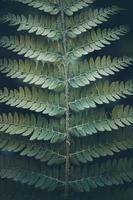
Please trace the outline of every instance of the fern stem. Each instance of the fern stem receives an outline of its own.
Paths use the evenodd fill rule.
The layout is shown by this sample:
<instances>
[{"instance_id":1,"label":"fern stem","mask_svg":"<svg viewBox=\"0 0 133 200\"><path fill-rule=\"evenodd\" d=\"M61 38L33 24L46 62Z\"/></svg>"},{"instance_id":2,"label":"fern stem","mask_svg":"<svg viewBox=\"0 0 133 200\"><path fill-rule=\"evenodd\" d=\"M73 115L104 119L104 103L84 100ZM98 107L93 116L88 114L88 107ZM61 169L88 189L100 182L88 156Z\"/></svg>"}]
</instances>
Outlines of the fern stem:
<instances>
[{"instance_id":1,"label":"fern stem","mask_svg":"<svg viewBox=\"0 0 133 200\"><path fill-rule=\"evenodd\" d=\"M64 53L63 60L64 69L65 79L65 96L66 116L66 133L65 138L66 150L66 154L65 171L65 184L64 199L67 200L69 197L69 176L70 160L70 143L69 126L69 90L68 73L68 69L69 65L67 53L67 47L66 34L65 19L64 6L62 0L61 3L61 15L62 31L62 40Z\"/></svg>"}]
</instances>

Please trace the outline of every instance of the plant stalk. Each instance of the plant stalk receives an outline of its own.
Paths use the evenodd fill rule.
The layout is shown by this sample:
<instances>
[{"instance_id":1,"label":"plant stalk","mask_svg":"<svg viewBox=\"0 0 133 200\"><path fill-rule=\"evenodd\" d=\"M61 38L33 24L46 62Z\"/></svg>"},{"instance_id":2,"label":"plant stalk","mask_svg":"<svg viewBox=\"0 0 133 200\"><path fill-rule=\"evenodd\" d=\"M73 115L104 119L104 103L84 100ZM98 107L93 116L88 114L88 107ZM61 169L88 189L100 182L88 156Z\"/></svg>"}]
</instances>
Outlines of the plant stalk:
<instances>
[{"instance_id":1,"label":"plant stalk","mask_svg":"<svg viewBox=\"0 0 133 200\"><path fill-rule=\"evenodd\" d=\"M63 60L64 69L65 81L65 99L66 115L66 131L65 138L66 154L65 171L65 184L64 199L67 200L68 200L69 196L69 181L70 159L70 143L69 126L69 85L68 78L69 68L69 64L67 52L67 42L66 40L67 38L65 30L66 30L65 23L65 19L64 6L62 0L61 3L61 15L62 31L62 40L64 53Z\"/></svg>"}]
</instances>

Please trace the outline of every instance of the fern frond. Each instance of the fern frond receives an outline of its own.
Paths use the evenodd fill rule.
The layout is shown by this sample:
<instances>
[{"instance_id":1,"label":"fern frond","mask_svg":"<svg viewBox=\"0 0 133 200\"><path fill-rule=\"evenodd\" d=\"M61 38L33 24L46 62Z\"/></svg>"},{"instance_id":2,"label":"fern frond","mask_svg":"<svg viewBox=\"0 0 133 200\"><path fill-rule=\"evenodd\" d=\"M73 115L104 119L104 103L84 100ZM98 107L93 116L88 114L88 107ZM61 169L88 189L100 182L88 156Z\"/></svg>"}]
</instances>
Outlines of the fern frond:
<instances>
[{"instance_id":1,"label":"fern frond","mask_svg":"<svg viewBox=\"0 0 133 200\"><path fill-rule=\"evenodd\" d=\"M65 156L59 152L59 148L57 152L56 151L56 146L55 149L51 148L51 146L50 145L46 143L36 142L31 142L24 138L20 137L10 136L7 134L2 133L1 135L0 133L0 147L1 151L12 152L18 153L22 156L33 157L36 159L40 160L42 162L47 162L49 166L50 165L63 163L65 160ZM61 152L61 149L60 150Z\"/></svg>"},{"instance_id":2,"label":"fern frond","mask_svg":"<svg viewBox=\"0 0 133 200\"><path fill-rule=\"evenodd\" d=\"M0 59L0 72L6 75L7 77L23 79L24 82L31 84L39 85L43 88L47 88L51 90L54 89L64 88L64 78L63 69L62 67L58 68L57 66L53 66L53 65L40 62L37 63L31 60L26 59L22 60L15 60L9 59L3 58L5 59ZM104 57L99 57L95 60L92 58L88 59L90 60L74 64L71 65L69 70L70 78L68 79L71 87L76 88L83 86L88 85L92 82L96 81L97 79L101 79L105 76L113 75L121 70L123 70L131 65L133 61L133 57L126 57L114 58L103 56Z\"/></svg>"},{"instance_id":3,"label":"fern frond","mask_svg":"<svg viewBox=\"0 0 133 200\"><path fill-rule=\"evenodd\" d=\"M61 32L60 27L58 22L59 20L58 18L56 22L54 19L54 18L48 16L38 15L27 15L29 16L21 15L16 15L11 13L7 13L9 14L3 15L4 16L0 17L0 21L4 23L8 22L10 26L18 26L17 31L22 31L24 30L29 32L27 33L34 33L37 35L46 36L49 38L55 39L56 40L60 38L61 36Z\"/></svg>"},{"instance_id":4,"label":"fern frond","mask_svg":"<svg viewBox=\"0 0 133 200\"><path fill-rule=\"evenodd\" d=\"M122 57L116 58L118 57L112 58L110 57L112 56L106 56L100 57L98 56L95 60L92 58L90 58L87 62L86 60L75 64L71 64L69 71L70 76L69 81L70 86L74 88L78 88L82 86L85 86L90 84L90 82L94 82L98 79L101 79L106 76L114 75L114 74L119 72L119 71L123 70L131 65L133 61L133 58L131 57Z\"/></svg>"},{"instance_id":5,"label":"fern frond","mask_svg":"<svg viewBox=\"0 0 133 200\"><path fill-rule=\"evenodd\" d=\"M115 82L109 83L109 81L106 81L100 82L97 84L90 87L84 88L82 88L82 97L81 95L81 91L77 92L77 90L75 91L75 95L73 91L72 90L73 96L73 97L75 100L69 103L71 109L75 111L79 111L83 110L87 108L95 108L97 104L109 104L111 100L113 102L114 102L122 98L124 98L128 95L133 95L133 80L125 82Z\"/></svg>"},{"instance_id":6,"label":"fern frond","mask_svg":"<svg viewBox=\"0 0 133 200\"><path fill-rule=\"evenodd\" d=\"M85 7L87 7L95 1L96 0L77 0L79 1L75 0L68 0L70 1L66 0L64 1L66 5L65 6L64 13L65 11L66 15L70 16L74 14L76 12L77 12Z\"/></svg>"},{"instance_id":7,"label":"fern frond","mask_svg":"<svg viewBox=\"0 0 133 200\"><path fill-rule=\"evenodd\" d=\"M131 182L133 179L133 159L129 159L125 158L126 159L121 159L115 160L117 159L112 160L108 160L100 165L96 164L92 165L90 168L86 166L82 169L83 175L82 179L78 176L79 170L78 172L78 167L72 170L75 175L76 173L76 177L78 177L77 180L72 180L70 183L70 187L74 190L81 192L85 191L88 192L92 189L99 187L110 186L115 185L119 185L124 183L125 182Z\"/></svg>"},{"instance_id":8,"label":"fern frond","mask_svg":"<svg viewBox=\"0 0 133 200\"><path fill-rule=\"evenodd\" d=\"M14 79L15 78L22 79L23 81L24 82L35 85L40 86L43 88L47 88L50 90L60 90L64 88L64 78L63 69L60 65L60 68L51 64L52 63L34 62L34 61L29 59L25 59L21 60L22 59L17 60L13 59L9 59L3 58L5 59L0 59L0 72L6 75L6 76Z\"/></svg>"},{"instance_id":9,"label":"fern frond","mask_svg":"<svg viewBox=\"0 0 133 200\"><path fill-rule=\"evenodd\" d=\"M52 143L54 143L64 141L65 137L63 132L59 131L64 123L64 121L61 121L61 123L57 120L50 121L45 119L41 117L40 116L36 118L34 115L25 115L16 113L12 114L11 113L5 114L0 115L0 131L3 132L7 133L11 135L21 135L25 137L30 137L30 140L40 140L49 141Z\"/></svg>"},{"instance_id":10,"label":"fern frond","mask_svg":"<svg viewBox=\"0 0 133 200\"><path fill-rule=\"evenodd\" d=\"M63 99L64 95L62 97L62 94L52 94L47 91L44 92L43 90L33 87L30 89L27 87L24 88L20 87L19 90L9 90L6 88L4 88L4 91L0 90L0 101L1 103L5 102L5 104L15 107L26 109L30 109L31 111L40 112L44 114L48 114L50 116L61 115L65 114L64 113L65 108L63 107L64 97ZM62 102L62 106L58 104L61 100Z\"/></svg>"},{"instance_id":11,"label":"fern frond","mask_svg":"<svg viewBox=\"0 0 133 200\"><path fill-rule=\"evenodd\" d=\"M62 9L61 4L59 0L54 0L54 3L52 0L48 0L44 2L41 0L9 0L15 2L19 2L25 4L34 8L36 8L47 13L49 13L53 15L54 15L58 14L61 10ZM95 1L96 0L77 0L79 1L73 0L75 1L71 0L65 0L64 3L64 11L66 15L70 16L74 14L76 12L84 8L85 7L89 7L87 6Z\"/></svg>"},{"instance_id":12,"label":"fern frond","mask_svg":"<svg viewBox=\"0 0 133 200\"><path fill-rule=\"evenodd\" d=\"M55 22L55 19L51 17L47 16L39 15L27 15L29 16L21 15L17 15L10 13L7 14L0 17L0 22L4 23L8 22L10 26L18 26L17 31L27 30L30 33L34 33L37 35L47 36L48 38L57 39L61 38L61 28L59 22L59 17ZM69 37L73 38L81 34L81 33L91 29L106 21L107 21L110 16L115 14L124 9L122 9L116 6L111 6L113 7L109 7L101 9L94 9L96 10L90 9L90 10L80 14L73 17L73 20L68 18L67 33Z\"/></svg>"},{"instance_id":13,"label":"fern frond","mask_svg":"<svg viewBox=\"0 0 133 200\"><path fill-rule=\"evenodd\" d=\"M128 26L126 26L122 25L122 26L115 28L111 29L111 28L106 29L106 28L102 30L103 29L92 30L81 38L80 36L77 40L77 38L70 43L71 47L73 50L69 52L69 55L72 60L74 60L84 55L86 55L91 52L93 52L96 50L100 50L107 45L110 45L112 41L115 41L121 38L119 37L122 36L128 33L130 29Z\"/></svg>"},{"instance_id":14,"label":"fern frond","mask_svg":"<svg viewBox=\"0 0 133 200\"><path fill-rule=\"evenodd\" d=\"M122 104L121 106L116 106L114 107L109 117L104 111L96 110L95 111L95 116L94 114L94 110L92 110L92 112L81 113L81 115L77 117L78 116L73 115L71 121L71 126L69 129L71 135L75 137L81 137L94 134L100 131L100 132L107 131L116 130L120 127L124 127L133 124L133 107L129 108L129 106L125 106L125 108ZM86 120L89 119L89 121ZM78 124L80 123L81 125Z\"/></svg>"},{"instance_id":15,"label":"fern frond","mask_svg":"<svg viewBox=\"0 0 133 200\"><path fill-rule=\"evenodd\" d=\"M32 7L42 11L46 13L50 13L51 15L55 15L59 13L60 9L58 4L58 0L53 2L53 1L48 0L44 2L45 1L39 0L9 0L13 2L18 2Z\"/></svg>"},{"instance_id":16,"label":"fern frond","mask_svg":"<svg viewBox=\"0 0 133 200\"><path fill-rule=\"evenodd\" d=\"M71 162L73 162L80 163L78 162L84 163L91 162L96 158L98 158L108 156L112 156L116 153L118 153L122 151L125 151L129 149L133 148L133 129L131 128L124 128L113 132L109 135L104 135L104 136L97 139L95 138L89 138L82 141L75 142L73 149L80 149L70 154L71 156Z\"/></svg>"},{"instance_id":17,"label":"fern frond","mask_svg":"<svg viewBox=\"0 0 133 200\"><path fill-rule=\"evenodd\" d=\"M120 57L102 56L98 56L96 51L101 50L129 32L130 28L125 25L118 26L114 29L112 23L110 28L105 28L105 22L109 22L109 18L123 9L116 6L107 6L101 9L99 2L91 6L95 0L3 0L1 12L0 22L7 23L1 26L7 31L7 25L10 27L6 37L3 29L0 44L2 54L0 60L0 74L9 77L2 84L0 91L0 101L2 109L0 116L0 179L5 179L7 183L12 181L15 186L17 181L26 185L21 188L28 188L25 191L29 190L29 185L33 193L37 193L36 200L40 200L45 196L47 200L53 199L53 194L55 199L63 199L62 194L65 200L74 199L80 200L84 197L78 193L76 195L72 190L80 192L90 192L89 195L85 193L84 199L97 199L91 190L98 187L97 192L101 192L100 187L110 186L133 182L133 159L128 154L128 158L123 158L128 152L133 150L133 107L127 105L128 97L133 94L133 80L128 80L128 76L122 80L117 80L118 77L108 80L99 80L122 71L133 64L133 57L126 56ZM20 199L18 195L13 196L7 195L3 197L11 200ZM46 190L51 191L57 190L57 193L46 194ZM9 87L9 78L16 79ZM120 102L126 98L125 105ZM28 195L28 200L33 197ZM0 182L0 192L1 190L1 180ZM15 112L9 112L10 109ZM104 51L99 54L103 55Z\"/></svg>"},{"instance_id":18,"label":"fern frond","mask_svg":"<svg viewBox=\"0 0 133 200\"><path fill-rule=\"evenodd\" d=\"M50 191L52 191L59 187L59 188L63 186L63 180L62 182L59 178L59 169L57 168L53 169L44 165L45 166L40 166L40 168L39 172L38 173L37 167L32 167L35 166L36 166L34 162L29 162L29 165L28 163L25 159L15 158L9 158L4 156L0 156L0 177L3 178L10 179L14 181L18 181L23 184L27 184L35 187L36 188L47 189ZM44 170L45 168L45 172L44 174ZM42 167L44 168L41 169L41 167ZM47 174L46 172L47 170Z\"/></svg>"},{"instance_id":19,"label":"fern frond","mask_svg":"<svg viewBox=\"0 0 133 200\"><path fill-rule=\"evenodd\" d=\"M110 7L103 8L97 9L90 9L80 14L74 16L74 17L67 20L68 25L68 35L70 38L74 38L78 35L87 31L88 30L93 29L91 28L96 27L100 24L105 23L103 22L108 21L109 17L117 13L122 10L122 9L116 6L112 6Z\"/></svg>"},{"instance_id":20,"label":"fern frond","mask_svg":"<svg viewBox=\"0 0 133 200\"><path fill-rule=\"evenodd\" d=\"M24 36L19 36L21 37L16 36L12 36L8 37L6 36L1 38L0 42L0 46L8 49L18 53L20 55L24 55L25 57L32 58L36 58L37 60L44 61L54 62L60 59L61 57L61 46L56 44L57 43L52 42L51 45L46 42L42 43L40 39L36 39L28 36ZM130 29L126 26L120 26L119 28L111 29L102 29L104 30L99 29L95 32L93 29L85 38L84 45L79 43L83 43L83 38L82 41L78 41L78 46L80 45L80 47L74 48L72 51L68 52L69 55L71 59L74 59L80 57L96 50L100 50L102 48L106 45L110 44L109 40L110 41L114 41L119 39L119 36L126 34L129 30ZM69 45L73 45L73 44L77 46L75 43L76 41L74 43ZM55 49L57 50L58 48L58 52L56 52ZM54 50L55 52L52 52L53 48Z\"/></svg>"},{"instance_id":21,"label":"fern frond","mask_svg":"<svg viewBox=\"0 0 133 200\"><path fill-rule=\"evenodd\" d=\"M39 61L43 61L54 62L58 60L60 56L60 54L54 50L56 49L57 51L57 43L53 42L50 45L50 42L46 41L42 42L42 41L40 38L36 38L26 35L25 36L21 35L19 36L3 36L0 40L0 46L7 49L13 51L11 52L15 52L19 55L24 55L24 57L29 58L34 58L38 60Z\"/></svg>"}]
</instances>

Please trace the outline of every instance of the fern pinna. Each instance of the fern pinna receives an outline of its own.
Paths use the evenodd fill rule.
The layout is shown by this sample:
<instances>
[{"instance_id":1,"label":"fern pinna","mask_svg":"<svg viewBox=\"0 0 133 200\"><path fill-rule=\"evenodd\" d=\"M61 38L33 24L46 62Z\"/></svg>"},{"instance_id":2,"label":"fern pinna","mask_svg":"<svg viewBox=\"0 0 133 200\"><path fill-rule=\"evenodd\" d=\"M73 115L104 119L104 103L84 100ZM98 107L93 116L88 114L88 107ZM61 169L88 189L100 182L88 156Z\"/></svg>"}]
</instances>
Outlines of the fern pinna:
<instances>
[{"instance_id":1,"label":"fern pinna","mask_svg":"<svg viewBox=\"0 0 133 200\"><path fill-rule=\"evenodd\" d=\"M0 62L0 69L1 77L6 76L9 81L15 84L5 85L0 89L0 102L4 107L0 117L0 147L1 151L0 158L0 191L9 191L3 193L1 198L5 200L12 199L44 199L44 194L48 191L46 199L52 199L51 195L57 193L54 198L59 200L63 193L65 199L70 198L72 193L78 194L76 198L80 197L79 193L84 192L84 198L90 194L90 199L99 199L99 195L105 196L109 199L110 195L114 195L114 199L122 199L127 200L131 193L132 189L131 183L133 179L133 158L121 153L133 148L133 132L132 128L133 120L133 107L126 104L122 104L122 100L133 94L133 80L119 81L112 79L121 71L128 68L132 64L133 58L128 56L114 57L115 56L105 55L100 56L98 52L129 32L130 28L125 25L121 25L114 28L108 28L106 23L114 14L118 13L124 9L114 6L110 6L102 8L97 7L97 3L92 0L8 0L2 2L1 17L0 16L1 27L10 26L9 31L1 36L0 43L2 51ZM123 183L129 188L120 188Z\"/></svg>"}]
</instances>

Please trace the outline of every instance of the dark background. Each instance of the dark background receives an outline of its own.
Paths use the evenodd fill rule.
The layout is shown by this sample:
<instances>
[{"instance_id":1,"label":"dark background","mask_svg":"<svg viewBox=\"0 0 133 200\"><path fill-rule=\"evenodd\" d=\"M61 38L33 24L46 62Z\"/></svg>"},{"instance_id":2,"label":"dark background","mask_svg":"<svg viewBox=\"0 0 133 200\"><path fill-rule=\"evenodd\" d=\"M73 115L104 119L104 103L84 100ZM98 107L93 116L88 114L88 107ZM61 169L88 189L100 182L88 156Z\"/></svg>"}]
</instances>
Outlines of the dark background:
<instances>
[{"instance_id":1,"label":"dark background","mask_svg":"<svg viewBox=\"0 0 133 200\"><path fill-rule=\"evenodd\" d=\"M133 57L133 0L100 0L95 2L99 2L99 6L113 5L117 5L121 7L126 9L125 11L120 14L116 16L114 16L113 24L128 24L132 29L132 30L127 36L123 38L115 44L116 48L116 50L117 54L121 54L132 55Z\"/></svg>"},{"instance_id":2,"label":"dark background","mask_svg":"<svg viewBox=\"0 0 133 200\"><path fill-rule=\"evenodd\" d=\"M96 53L92 54L93 56L104 55L121 56L125 55L129 56L133 56L133 0L97 0L94 6L104 7L110 5L117 5L123 8L126 8L126 10L122 12L118 15L113 16L112 20L108 20L110 21L104 25L107 27L114 27L118 25L124 24L128 24L132 29L129 34L125 36L120 40L116 42L112 43L112 45L105 48L101 51L97 51ZM113 80L126 80L133 79L133 66L131 66L131 67L115 75L117 76L113 76ZM21 83L17 80L11 79L13 80L11 80L0 74L0 88L4 87L2 86L6 86L9 88L17 87ZM10 3L8 8L8 4L6 2L6 8L5 6L0 9L3 12L8 9L11 13L14 10L16 13L19 12L25 13L27 11L23 9L24 7L19 4L19 9L15 10L16 9L11 7L10 8ZM3 26L2 24L0 31L0 35L5 35L10 34L14 32L15 28L9 28L5 25ZM133 98L129 97L126 101L125 99L125 105L126 103L130 104L133 104ZM0 112L7 112L7 106L6 108L2 105L0 105ZM0 57L7 55L4 50L0 48ZM129 151L125 153L132 156L133 151ZM8 56L12 56L12 54L8 52ZM9 110L11 111L11 109L9 106Z\"/></svg>"}]
</instances>

